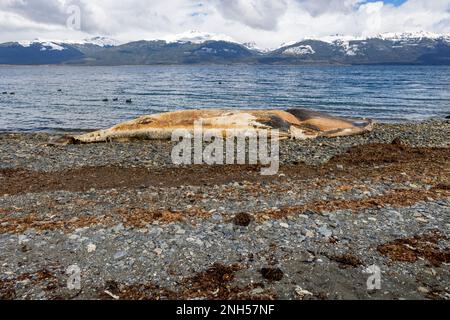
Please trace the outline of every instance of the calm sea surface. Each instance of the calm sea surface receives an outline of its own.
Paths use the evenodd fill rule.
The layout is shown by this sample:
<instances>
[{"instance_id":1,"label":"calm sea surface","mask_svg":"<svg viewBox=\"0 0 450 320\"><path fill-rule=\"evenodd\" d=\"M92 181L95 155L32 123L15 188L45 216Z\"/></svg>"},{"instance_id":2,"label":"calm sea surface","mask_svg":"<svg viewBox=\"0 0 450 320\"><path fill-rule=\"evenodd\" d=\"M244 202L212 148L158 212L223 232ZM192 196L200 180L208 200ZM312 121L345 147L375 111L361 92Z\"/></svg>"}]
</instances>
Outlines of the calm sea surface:
<instances>
[{"instance_id":1,"label":"calm sea surface","mask_svg":"<svg viewBox=\"0 0 450 320\"><path fill-rule=\"evenodd\" d=\"M41 131L87 129L107 127L141 115L183 109L206 108L281 108L303 107L326 111L334 115L371 118L384 122L418 120L450 114L450 67L394 66L310 67L284 66L240 66L134 66L112 67L80 67L40 66L20 67L0 66L0 131ZM2 91L15 92L15 95L2 95ZM126 104L124 100L132 98L133 104ZM113 97L120 100L114 103ZM103 102L106 97L109 101Z\"/></svg>"}]
</instances>

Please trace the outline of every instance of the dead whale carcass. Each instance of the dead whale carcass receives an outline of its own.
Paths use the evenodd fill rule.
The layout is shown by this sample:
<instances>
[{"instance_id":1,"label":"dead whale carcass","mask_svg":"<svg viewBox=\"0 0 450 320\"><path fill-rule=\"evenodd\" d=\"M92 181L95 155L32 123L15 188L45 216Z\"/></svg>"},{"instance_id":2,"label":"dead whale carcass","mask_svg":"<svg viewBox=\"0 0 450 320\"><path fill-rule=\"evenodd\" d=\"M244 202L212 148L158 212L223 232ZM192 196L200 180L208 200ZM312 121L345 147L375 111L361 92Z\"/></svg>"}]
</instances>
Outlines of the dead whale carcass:
<instances>
[{"instance_id":1,"label":"dead whale carcass","mask_svg":"<svg viewBox=\"0 0 450 320\"><path fill-rule=\"evenodd\" d=\"M79 143L88 143L105 142L115 140L130 140L139 139L162 140L171 139L173 131L177 129L194 130L194 125L197 121L201 121L203 129L212 129L225 131L231 129L257 129L263 129L267 130L278 129L280 138L303 139L315 138L320 136L332 137L352 135L364 133L372 130L372 120L352 120L331 116L325 113L303 109L277 110L237 110L211 109L209 110L186 110L143 116L137 119L119 124L109 129L97 131L73 137L73 141Z\"/></svg>"}]
</instances>

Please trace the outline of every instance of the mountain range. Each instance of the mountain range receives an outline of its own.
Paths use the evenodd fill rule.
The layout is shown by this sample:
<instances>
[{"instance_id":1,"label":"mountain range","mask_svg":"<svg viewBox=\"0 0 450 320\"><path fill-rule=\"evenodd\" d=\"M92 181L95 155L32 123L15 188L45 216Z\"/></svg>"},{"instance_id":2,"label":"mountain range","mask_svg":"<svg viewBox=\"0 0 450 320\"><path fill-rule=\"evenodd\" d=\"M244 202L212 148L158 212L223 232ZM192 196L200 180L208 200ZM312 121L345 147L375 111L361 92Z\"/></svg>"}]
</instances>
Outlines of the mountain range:
<instances>
[{"instance_id":1,"label":"mountain range","mask_svg":"<svg viewBox=\"0 0 450 320\"><path fill-rule=\"evenodd\" d=\"M419 65L450 65L450 35L441 35L423 32L415 33L394 33L365 38L349 37L338 35L320 38L309 37L299 41L288 43L271 50L261 50L251 43L239 43L230 38L198 32L190 32L179 36L168 37L164 39L135 41L127 43L122 43L103 37L97 37L81 41L44 41L40 40L21 42L11 42L0 44L0 64L19 65L63 64L68 65L147 65L170 64L231 64L240 63L251 64L332 65L406 64Z\"/></svg>"}]
</instances>

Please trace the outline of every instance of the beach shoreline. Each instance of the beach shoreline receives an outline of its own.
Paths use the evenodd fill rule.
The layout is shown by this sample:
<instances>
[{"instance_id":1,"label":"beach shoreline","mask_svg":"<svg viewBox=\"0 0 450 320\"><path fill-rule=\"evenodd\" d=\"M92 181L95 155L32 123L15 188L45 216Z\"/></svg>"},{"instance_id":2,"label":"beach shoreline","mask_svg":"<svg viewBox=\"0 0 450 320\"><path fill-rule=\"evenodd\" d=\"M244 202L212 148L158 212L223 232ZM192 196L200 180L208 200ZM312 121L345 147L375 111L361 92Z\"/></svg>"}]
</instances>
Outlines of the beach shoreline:
<instances>
[{"instance_id":1,"label":"beach shoreline","mask_svg":"<svg viewBox=\"0 0 450 320\"><path fill-rule=\"evenodd\" d=\"M169 155L174 144L167 141L148 141L60 146L51 143L62 135L53 133L0 133L0 261L0 297L8 299L350 299L450 299L450 140L450 121L436 120L376 125L373 132L355 136L301 141L287 140L280 143L280 172L274 177L261 177L258 166L174 166ZM381 269L382 287L378 290L367 290L367 268L375 265ZM81 290L67 289L67 269L72 265L81 269Z\"/></svg>"}]
</instances>

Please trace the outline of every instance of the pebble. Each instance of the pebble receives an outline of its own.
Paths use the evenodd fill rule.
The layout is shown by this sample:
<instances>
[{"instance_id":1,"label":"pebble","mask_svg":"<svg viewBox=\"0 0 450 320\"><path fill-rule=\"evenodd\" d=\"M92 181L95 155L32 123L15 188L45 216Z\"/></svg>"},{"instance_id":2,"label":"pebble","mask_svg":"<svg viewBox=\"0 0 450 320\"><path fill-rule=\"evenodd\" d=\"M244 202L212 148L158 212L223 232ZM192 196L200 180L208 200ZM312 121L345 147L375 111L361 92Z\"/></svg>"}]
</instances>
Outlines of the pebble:
<instances>
[{"instance_id":1,"label":"pebble","mask_svg":"<svg viewBox=\"0 0 450 320\"><path fill-rule=\"evenodd\" d=\"M123 224L120 224L116 225L114 228L113 226L113 231L117 233L118 233L124 230L124 226Z\"/></svg>"},{"instance_id":2,"label":"pebble","mask_svg":"<svg viewBox=\"0 0 450 320\"><path fill-rule=\"evenodd\" d=\"M306 251L300 253L297 258L300 262L313 262L315 257L310 253Z\"/></svg>"},{"instance_id":3,"label":"pebble","mask_svg":"<svg viewBox=\"0 0 450 320\"><path fill-rule=\"evenodd\" d=\"M420 292L426 294L430 292L429 289L425 288L427 287L422 287L422 286L417 289L419 293Z\"/></svg>"},{"instance_id":4,"label":"pebble","mask_svg":"<svg viewBox=\"0 0 450 320\"><path fill-rule=\"evenodd\" d=\"M326 225L324 225L318 229L318 232L324 237L328 238L332 236L333 234L333 232L329 229L328 228Z\"/></svg>"},{"instance_id":5,"label":"pebble","mask_svg":"<svg viewBox=\"0 0 450 320\"><path fill-rule=\"evenodd\" d=\"M187 232L185 230L181 228L177 228L176 232L174 232L178 235L183 235Z\"/></svg>"},{"instance_id":6,"label":"pebble","mask_svg":"<svg viewBox=\"0 0 450 320\"><path fill-rule=\"evenodd\" d=\"M280 226L283 228L288 229L289 228L289 224L285 223L280 223Z\"/></svg>"},{"instance_id":7,"label":"pebble","mask_svg":"<svg viewBox=\"0 0 450 320\"><path fill-rule=\"evenodd\" d=\"M312 295L314 294L309 291L305 290L299 286L298 285L295 289L295 292L297 296L301 299L305 298L307 296L314 296Z\"/></svg>"},{"instance_id":8,"label":"pebble","mask_svg":"<svg viewBox=\"0 0 450 320\"><path fill-rule=\"evenodd\" d=\"M73 234L69 236L69 239L72 240L76 240L80 239L80 236L76 234Z\"/></svg>"},{"instance_id":9,"label":"pebble","mask_svg":"<svg viewBox=\"0 0 450 320\"><path fill-rule=\"evenodd\" d=\"M316 235L315 234L314 232L310 230L306 230L303 234L308 238L312 238Z\"/></svg>"},{"instance_id":10,"label":"pebble","mask_svg":"<svg viewBox=\"0 0 450 320\"><path fill-rule=\"evenodd\" d=\"M22 244L30 241L29 240L27 237L28 236L23 235L19 235L18 240L19 244Z\"/></svg>"},{"instance_id":11,"label":"pebble","mask_svg":"<svg viewBox=\"0 0 450 320\"><path fill-rule=\"evenodd\" d=\"M260 288L256 288L255 290L254 288L251 292L251 295L259 295L264 293L264 289Z\"/></svg>"},{"instance_id":12,"label":"pebble","mask_svg":"<svg viewBox=\"0 0 450 320\"><path fill-rule=\"evenodd\" d=\"M91 243L87 245L87 249L88 253L90 253L95 252L97 247L96 246L96 245Z\"/></svg>"},{"instance_id":13,"label":"pebble","mask_svg":"<svg viewBox=\"0 0 450 320\"><path fill-rule=\"evenodd\" d=\"M114 256L115 261L116 260L120 260L124 258L127 254L125 251L121 251L117 252Z\"/></svg>"},{"instance_id":14,"label":"pebble","mask_svg":"<svg viewBox=\"0 0 450 320\"><path fill-rule=\"evenodd\" d=\"M201 239L193 238L187 238L186 241L193 243L199 246L203 246L203 241L199 240Z\"/></svg>"}]
</instances>

